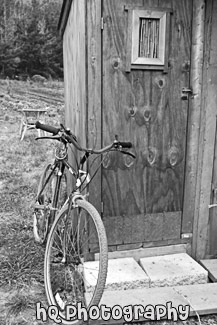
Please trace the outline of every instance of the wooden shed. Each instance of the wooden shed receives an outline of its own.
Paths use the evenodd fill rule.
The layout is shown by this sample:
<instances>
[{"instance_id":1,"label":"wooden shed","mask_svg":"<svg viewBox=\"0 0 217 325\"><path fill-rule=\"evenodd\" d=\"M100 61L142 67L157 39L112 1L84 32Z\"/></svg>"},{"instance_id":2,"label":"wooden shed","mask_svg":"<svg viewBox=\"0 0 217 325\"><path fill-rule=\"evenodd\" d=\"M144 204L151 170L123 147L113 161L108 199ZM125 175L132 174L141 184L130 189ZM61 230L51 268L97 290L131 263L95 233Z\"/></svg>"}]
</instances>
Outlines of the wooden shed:
<instances>
[{"instance_id":1,"label":"wooden shed","mask_svg":"<svg viewBox=\"0 0 217 325\"><path fill-rule=\"evenodd\" d=\"M189 253L197 259L217 255L217 208L209 205L217 204L217 153L216 130L217 92L217 1L210 0L64 0L58 27L63 37L65 95L66 107L66 123L78 137L81 143L89 147L99 148L110 143L117 133L120 140L132 142L136 159L116 153L109 155L90 187L90 199L101 213L106 229L110 251L114 251L187 244Z\"/></svg>"}]
</instances>

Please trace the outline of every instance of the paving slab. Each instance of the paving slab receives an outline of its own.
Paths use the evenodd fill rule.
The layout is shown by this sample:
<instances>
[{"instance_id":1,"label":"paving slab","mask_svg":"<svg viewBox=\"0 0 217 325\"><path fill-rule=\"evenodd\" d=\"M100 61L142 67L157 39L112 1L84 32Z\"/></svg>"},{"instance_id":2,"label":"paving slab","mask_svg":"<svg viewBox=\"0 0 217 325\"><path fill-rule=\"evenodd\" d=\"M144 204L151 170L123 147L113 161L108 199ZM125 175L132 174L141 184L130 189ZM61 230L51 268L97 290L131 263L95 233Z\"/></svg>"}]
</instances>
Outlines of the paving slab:
<instances>
[{"instance_id":1,"label":"paving slab","mask_svg":"<svg viewBox=\"0 0 217 325\"><path fill-rule=\"evenodd\" d=\"M119 310L122 311L122 318L117 320L111 317L110 319L105 321L101 317L97 320L92 321L88 324L106 324L108 325L125 323L130 319L126 319L127 311L127 307L132 309L134 311L133 316L138 315L138 318L132 320L137 321L150 321L150 314L143 314L143 306L145 312L150 311L152 308L157 311L156 307L165 306L167 311L165 316L161 315L161 319L169 319L170 316L175 321L176 314L179 320L181 315L185 315L183 311L190 311L189 316L193 316L196 314L203 315L217 313L217 283L208 283L206 284L192 285L184 286L166 287L152 288L134 289L115 291L108 290L104 292L100 303L99 308L103 306L111 308L111 310L118 308L115 306L120 306ZM140 313L134 313L140 309ZM157 320L155 315L155 320Z\"/></svg>"},{"instance_id":2,"label":"paving slab","mask_svg":"<svg viewBox=\"0 0 217 325\"><path fill-rule=\"evenodd\" d=\"M112 314L112 309L119 310L119 314L122 313L122 318L117 320L112 317L105 321L101 317L96 321L90 321L90 324L108 324L108 325L125 323L130 320L126 318L129 310L129 308L133 311L133 321L150 321L151 314L145 314L143 313L154 309L157 313L157 308L164 306L166 311L166 315L158 314L159 319L157 319L156 313L153 320L169 319L176 321L176 317L180 320L182 315L195 316L196 314L205 315L217 313L217 283L205 283L207 284L191 285L186 286L164 287L154 288L134 289L115 291L108 290L104 292L100 303L99 308L106 307L110 308Z\"/></svg>"},{"instance_id":3,"label":"paving slab","mask_svg":"<svg viewBox=\"0 0 217 325\"><path fill-rule=\"evenodd\" d=\"M181 253L175 254L161 256L149 257L140 259L139 263L148 275L150 279L150 287L172 286L181 285L200 284L208 282L208 273L205 269L186 253Z\"/></svg>"},{"instance_id":4,"label":"paving slab","mask_svg":"<svg viewBox=\"0 0 217 325\"><path fill-rule=\"evenodd\" d=\"M185 286L177 286L172 288L183 297L185 298L187 303L191 306L191 315L195 315L197 313L196 312L201 315L217 313L217 283L209 283L205 284L201 284Z\"/></svg>"},{"instance_id":5,"label":"paving slab","mask_svg":"<svg viewBox=\"0 0 217 325\"><path fill-rule=\"evenodd\" d=\"M145 272L133 258L122 258L118 259L112 259L108 260L108 271L105 289L114 290L123 290L137 288L145 287L149 287L149 283L150 279ZM89 292L94 285L95 287L98 270L99 265L98 261L91 261L89 262L85 262L84 271L84 275L86 286L86 290Z\"/></svg>"},{"instance_id":6,"label":"paving slab","mask_svg":"<svg viewBox=\"0 0 217 325\"><path fill-rule=\"evenodd\" d=\"M208 259L206 260L201 260L200 262L203 267L208 271L209 278L214 282L217 282L217 259Z\"/></svg>"},{"instance_id":7,"label":"paving slab","mask_svg":"<svg viewBox=\"0 0 217 325\"><path fill-rule=\"evenodd\" d=\"M178 310L178 306L182 305L186 305L185 299L182 297L170 287L164 288L155 288L133 289L116 291L106 290L103 294L99 307L105 306L111 309L111 317L107 322L103 321L102 317L97 323L102 324L121 324L130 321L146 321L157 320L155 314L156 306L165 306L166 310L167 303L173 307L175 312ZM112 312L117 308L121 311L122 317L118 319L114 319ZM131 311L132 319L127 318L130 314L129 310ZM164 315L158 320L165 319ZM96 324L93 322L89 324ZM149 312L149 314L143 314Z\"/></svg>"}]
</instances>

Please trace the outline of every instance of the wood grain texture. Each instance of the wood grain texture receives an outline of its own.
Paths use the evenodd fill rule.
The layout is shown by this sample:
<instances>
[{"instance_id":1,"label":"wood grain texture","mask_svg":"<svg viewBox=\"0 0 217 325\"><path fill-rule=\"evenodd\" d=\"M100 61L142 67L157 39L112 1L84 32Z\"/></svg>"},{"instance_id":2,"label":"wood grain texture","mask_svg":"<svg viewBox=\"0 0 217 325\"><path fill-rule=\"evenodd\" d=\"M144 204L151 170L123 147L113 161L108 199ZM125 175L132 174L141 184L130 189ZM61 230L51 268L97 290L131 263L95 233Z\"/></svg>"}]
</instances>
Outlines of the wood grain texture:
<instances>
[{"instance_id":1,"label":"wood grain texture","mask_svg":"<svg viewBox=\"0 0 217 325\"><path fill-rule=\"evenodd\" d=\"M101 99L101 80L102 76L101 65L101 0L92 0L87 2L87 31L87 59L88 67L87 65L88 79L88 91L87 130L87 143L89 148L101 148L101 134L102 130L101 121L102 110ZM90 183L89 190L89 201L94 204L98 211L101 212L101 168L94 178L93 182ZM92 157L89 161L89 168L92 164L91 171L91 175L95 175L94 174L100 162L99 158L96 163L92 165L93 160Z\"/></svg>"},{"instance_id":2,"label":"wood grain texture","mask_svg":"<svg viewBox=\"0 0 217 325\"><path fill-rule=\"evenodd\" d=\"M141 215L134 215L133 218L129 216L111 216L104 219L104 224L106 229L108 241L108 245L125 245L138 243L142 245L146 243L153 243L159 241L173 240L174 239L180 238L181 212L169 212L165 213L161 213Z\"/></svg>"},{"instance_id":3,"label":"wood grain texture","mask_svg":"<svg viewBox=\"0 0 217 325\"><path fill-rule=\"evenodd\" d=\"M130 255L130 251L135 250L146 248L157 248L159 247L170 246L185 245L187 254L191 255L191 242L192 240L188 238L189 239L182 239L178 238L180 239L175 239L156 241L152 241L141 243L126 244L116 245L109 245L108 250L110 252L118 252L116 253L123 251L129 251L129 255Z\"/></svg>"},{"instance_id":4,"label":"wood grain texture","mask_svg":"<svg viewBox=\"0 0 217 325\"><path fill-rule=\"evenodd\" d=\"M129 248L122 247L122 250L117 250L109 253L108 255L109 259L120 258L132 257L138 262L140 258L155 256L166 255L171 254L182 253L186 253L187 249L187 244L179 244L169 245L165 244L164 246L155 247L141 248L134 247L134 249L132 246ZM99 260L99 254L95 254L95 260Z\"/></svg>"},{"instance_id":5,"label":"wood grain texture","mask_svg":"<svg viewBox=\"0 0 217 325\"><path fill-rule=\"evenodd\" d=\"M201 259L205 258L206 254L209 254L209 232L210 228L209 221L209 212L208 205L210 204L210 200L212 196L212 186L213 162L215 145L216 131L216 118L217 96L216 90L217 84L217 74L215 45L213 48L213 46L217 41L217 35L216 31L217 25L216 17L217 13L217 5L216 1L207 1L206 16L205 43L204 60L203 83L203 92L200 131L199 161L197 173L197 193L195 205L193 241L193 253L197 259Z\"/></svg>"},{"instance_id":6,"label":"wood grain texture","mask_svg":"<svg viewBox=\"0 0 217 325\"><path fill-rule=\"evenodd\" d=\"M208 250L208 254L212 256L217 257L217 207L214 207L209 210L209 232L208 237L209 235L209 241L208 246L209 244ZM217 204L217 133L216 131L215 138L214 161L213 166L213 171L211 189L211 200L210 204Z\"/></svg>"},{"instance_id":7,"label":"wood grain texture","mask_svg":"<svg viewBox=\"0 0 217 325\"><path fill-rule=\"evenodd\" d=\"M145 216L150 219L147 223L148 231L147 240L161 240L168 226L174 223L175 232L169 230L168 238L173 234L176 238L180 237L181 218L180 217L183 205L183 189L188 101L181 101L181 88L189 85L189 71L183 71L183 65L190 60L191 30L191 17L192 9L191 0L173 1L134 1L132 5L139 6L164 7L173 8L174 14L171 19L168 75L160 71L145 71L137 70L126 72L126 58L130 54L126 52L127 44L127 30L128 12L124 9L124 5L131 5L133 1L113 0L105 0L103 11L104 20L103 41L103 145L109 144L114 138L114 134L118 134L120 140L133 142L133 151L137 157L134 162L118 153L111 154L104 165L102 176L102 185L105 223L110 237L110 243L124 243L144 238L144 231L141 227L141 220L138 216ZM119 222L123 230L124 237L116 237L112 219L116 224L116 217L120 218ZM166 226L163 216L167 213L174 213L169 222Z\"/></svg>"},{"instance_id":8,"label":"wood grain texture","mask_svg":"<svg viewBox=\"0 0 217 325\"><path fill-rule=\"evenodd\" d=\"M203 0L198 1L193 1L193 15L192 19L193 23L192 36L191 63L190 76L191 74L191 86L193 95L190 100L188 124L188 140L186 154L186 165L185 182L184 197L183 218L182 233L192 232L195 212L198 206L197 197L199 189L198 185L201 177L197 178L197 169L200 162L199 154L201 141L200 136L200 126L202 99L203 69L204 37L204 21L205 5Z\"/></svg>"},{"instance_id":9,"label":"wood grain texture","mask_svg":"<svg viewBox=\"0 0 217 325\"><path fill-rule=\"evenodd\" d=\"M66 126L70 128L73 133L77 136L79 143L85 146L86 144L86 81L86 71L85 38L85 0L73 0L63 38L64 73L65 103L65 120ZM74 156L70 153L69 157L73 166L76 166ZM70 189L72 185L72 179L70 179L69 185Z\"/></svg>"},{"instance_id":10,"label":"wood grain texture","mask_svg":"<svg viewBox=\"0 0 217 325\"><path fill-rule=\"evenodd\" d=\"M85 123L85 119L82 117L86 115L86 89L85 84L86 76L85 67L86 69L85 44L85 0L73 0L71 9L63 39L64 45L64 62L65 90L66 112L66 123L78 137L78 140L84 145L86 144Z\"/></svg>"}]
</instances>

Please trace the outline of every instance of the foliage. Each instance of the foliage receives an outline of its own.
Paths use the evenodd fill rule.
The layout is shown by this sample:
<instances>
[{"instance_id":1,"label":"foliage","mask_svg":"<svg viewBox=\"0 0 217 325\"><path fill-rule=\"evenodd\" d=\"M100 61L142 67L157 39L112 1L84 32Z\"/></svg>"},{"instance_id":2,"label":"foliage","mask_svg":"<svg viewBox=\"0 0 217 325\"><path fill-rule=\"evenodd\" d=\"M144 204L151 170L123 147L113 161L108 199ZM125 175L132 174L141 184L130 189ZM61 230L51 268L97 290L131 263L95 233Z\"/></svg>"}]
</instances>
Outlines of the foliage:
<instances>
[{"instance_id":1,"label":"foliage","mask_svg":"<svg viewBox=\"0 0 217 325\"><path fill-rule=\"evenodd\" d=\"M0 3L0 75L3 77L15 78L15 76L19 76L22 80L35 74L40 74L47 78L63 78L63 72L62 41L57 31L57 27L61 9L61 0L2 0Z\"/></svg>"}]
</instances>

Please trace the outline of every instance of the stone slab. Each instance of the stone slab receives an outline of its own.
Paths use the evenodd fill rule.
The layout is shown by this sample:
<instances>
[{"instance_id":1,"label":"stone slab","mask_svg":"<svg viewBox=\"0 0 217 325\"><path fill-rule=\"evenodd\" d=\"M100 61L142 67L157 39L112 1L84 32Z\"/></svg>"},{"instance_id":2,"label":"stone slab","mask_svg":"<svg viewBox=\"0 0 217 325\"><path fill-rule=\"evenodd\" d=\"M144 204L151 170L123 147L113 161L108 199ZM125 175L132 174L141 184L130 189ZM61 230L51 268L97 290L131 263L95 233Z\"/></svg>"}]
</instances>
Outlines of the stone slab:
<instances>
[{"instance_id":1,"label":"stone slab","mask_svg":"<svg viewBox=\"0 0 217 325\"><path fill-rule=\"evenodd\" d=\"M188 303L191 307L191 315L195 315L197 313L200 315L210 314L217 313L217 283L206 283L208 284L203 284L184 286L177 286L172 288L183 297L185 298L187 304Z\"/></svg>"},{"instance_id":2,"label":"stone slab","mask_svg":"<svg viewBox=\"0 0 217 325\"><path fill-rule=\"evenodd\" d=\"M105 289L114 290L123 290L137 288L145 287L149 287L149 278L145 272L133 258L121 258L119 259L112 259L108 260L108 271ZM84 276L86 285L88 286L87 291L90 289L91 291L91 287L95 286L98 270L99 265L98 261L84 262Z\"/></svg>"},{"instance_id":3,"label":"stone slab","mask_svg":"<svg viewBox=\"0 0 217 325\"><path fill-rule=\"evenodd\" d=\"M106 290L103 294L99 307L103 305L112 309L114 306L119 305L122 309L127 306L137 306L141 305L145 308L150 305L154 307L161 305L169 307L169 303L178 310L178 306L189 306L190 313L189 316L195 316L195 314L203 315L217 313L217 283L209 283L205 284L183 286L167 287L152 288L134 289L115 291ZM104 321L101 318L88 323L92 325L106 324L109 325L126 323L124 317L120 320L111 319ZM147 321L148 319L144 318L140 313L139 320L135 319L135 321ZM170 315L174 317L175 313ZM165 319L169 317L162 317Z\"/></svg>"},{"instance_id":4,"label":"stone slab","mask_svg":"<svg viewBox=\"0 0 217 325\"><path fill-rule=\"evenodd\" d=\"M150 278L150 287L172 286L181 285L200 284L208 282L208 273L205 269L186 253L180 253L178 254L174 254L168 255L143 258L139 261L140 264Z\"/></svg>"},{"instance_id":5,"label":"stone slab","mask_svg":"<svg viewBox=\"0 0 217 325\"><path fill-rule=\"evenodd\" d=\"M182 305L186 305L184 297L182 297L170 287L164 288L155 288L133 289L116 291L106 290L103 294L99 307L103 306L103 305L112 309L119 305L123 313L122 318L117 320L112 317L109 321L103 322L103 318L99 319L99 324L122 324L127 321L126 316L127 315L126 306L130 307L133 313L133 317L132 321L146 321L157 320L156 318L152 319L147 315L148 318L144 317L144 313L151 310L153 311L153 318L154 316L155 306L164 305L162 306L167 306L166 303L172 302L172 306L178 310L178 306ZM135 308L139 308L139 312L135 312ZM88 324L95 324L93 321ZM166 319L162 315L162 319Z\"/></svg>"},{"instance_id":6,"label":"stone slab","mask_svg":"<svg viewBox=\"0 0 217 325\"><path fill-rule=\"evenodd\" d=\"M217 282L217 259L208 259L206 260L201 260L200 262L203 267L208 271L209 278L214 282Z\"/></svg>"}]
</instances>

